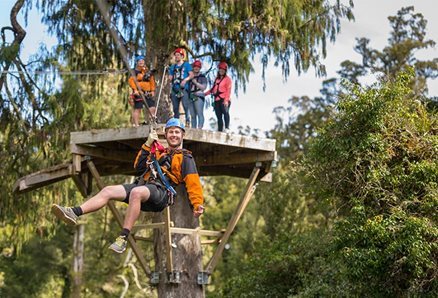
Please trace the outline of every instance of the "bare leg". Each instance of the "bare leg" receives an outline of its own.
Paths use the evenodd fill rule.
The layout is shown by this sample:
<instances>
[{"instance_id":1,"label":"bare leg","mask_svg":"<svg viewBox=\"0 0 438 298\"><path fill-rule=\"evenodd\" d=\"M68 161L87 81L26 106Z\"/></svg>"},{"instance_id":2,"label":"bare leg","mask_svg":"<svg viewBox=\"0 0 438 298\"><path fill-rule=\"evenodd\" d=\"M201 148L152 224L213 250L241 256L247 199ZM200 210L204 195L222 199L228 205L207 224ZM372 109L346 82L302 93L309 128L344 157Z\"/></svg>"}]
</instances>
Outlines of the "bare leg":
<instances>
[{"instance_id":1,"label":"bare leg","mask_svg":"<svg viewBox=\"0 0 438 298\"><path fill-rule=\"evenodd\" d=\"M141 187L136 187L131 191L129 199L129 204L126 213L124 222L123 227L125 229L131 230L135 222L140 215L141 207L141 203L148 200L150 196L150 192L148 188L143 186Z\"/></svg>"},{"instance_id":2,"label":"bare leg","mask_svg":"<svg viewBox=\"0 0 438 298\"><path fill-rule=\"evenodd\" d=\"M103 207L107 204L110 199L123 200L126 196L126 191L122 185L116 185L112 186L108 186L104 187L101 191L91 198L85 202L80 206L84 214L96 211Z\"/></svg>"},{"instance_id":3,"label":"bare leg","mask_svg":"<svg viewBox=\"0 0 438 298\"><path fill-rule=\"evenodd\" d=\"M139 121L141 110L142 109L134 109L133 112L132 116L133 120L133 124L136 126L139 126Z\"/></svg>"}]
</instances>

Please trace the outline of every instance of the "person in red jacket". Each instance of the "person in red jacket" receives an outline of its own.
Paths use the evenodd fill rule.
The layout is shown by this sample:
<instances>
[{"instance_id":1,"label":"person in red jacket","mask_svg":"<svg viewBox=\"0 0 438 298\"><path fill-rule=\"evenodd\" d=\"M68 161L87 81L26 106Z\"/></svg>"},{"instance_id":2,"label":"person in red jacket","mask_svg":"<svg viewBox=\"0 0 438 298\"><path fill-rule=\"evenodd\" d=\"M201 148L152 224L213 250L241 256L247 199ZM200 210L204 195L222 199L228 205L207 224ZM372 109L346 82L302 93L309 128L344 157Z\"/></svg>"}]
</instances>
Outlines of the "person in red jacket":
<instances>
[{"instance_id":1,"label":"person in red jacket","mask_svg":"<svg viewBox=\"0 0 438 298\"><path fill-rule=\"evenodd\" d=\"M75 207L64 207L56 204L52 204L52 213L61 220L70 225L76 225L79 216L99 210L111 200L123 201L128 204L122 231L116 241L108 247L119 254L126 250L128 236L141 211L160 212L169 205L173 204L174 197L171 190L179 184L184 183L186 187L189 199L193 207L193 216L198 217L205 211L203 205L204 199L200 179L192 153L182 148L182 144L185 133L185 125L178 119L172 118L166 123L165 134L168 148L159 148L157 133L153 129L149 134L148 138L139 151L134 163L138 176L136 182L129 184L107 186L94 196L79 206ZM155 167L158 162L160 170ZM156 174L161 171L163 175ZM165 185L170 184L170 188ZM166 179L166 182L161 179Z\"/></svg>"},{"instance_id":2,"label":"person in red jacket","mask_svg":"<svg viewBox=\"0 0 438 298\"><path fill-rule=\"evenodd\" d=\"M230 97L231 95L232 82L231 78L227 74L228 66L226 62L220 62L218 65L218 73L214 83L213 87L205 93L205 97L210 94L214 97L214 107L215 113L217 117L218 123L218 131L224 131L224 123L225 125L225 132L229 132L230 118L229 111L231 103Z\"/></svg>"}]
</instances>

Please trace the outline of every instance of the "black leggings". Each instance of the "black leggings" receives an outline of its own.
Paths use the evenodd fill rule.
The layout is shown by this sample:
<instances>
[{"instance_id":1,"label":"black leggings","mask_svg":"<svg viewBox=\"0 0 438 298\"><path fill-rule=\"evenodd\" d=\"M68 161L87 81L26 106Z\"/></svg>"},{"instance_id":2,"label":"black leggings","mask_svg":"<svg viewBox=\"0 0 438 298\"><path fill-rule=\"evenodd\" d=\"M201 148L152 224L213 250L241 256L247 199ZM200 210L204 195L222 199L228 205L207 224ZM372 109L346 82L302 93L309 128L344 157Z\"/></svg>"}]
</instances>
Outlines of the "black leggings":
<instances>
[{"instance_id":1,"label":"black leggings","mask_svg":"<svg viewBox=\"0 0 438 298\"><path fill-rule=\"evenodd\" d=\"M214 102L214 108L215 112L218 122L218 131L223 131L224 121L225 123L225 129L229 129L230 118L229 113L231 103L229 100L227 108L224 105L224 100L222 99Z\"/></svg>"}]
</instances>

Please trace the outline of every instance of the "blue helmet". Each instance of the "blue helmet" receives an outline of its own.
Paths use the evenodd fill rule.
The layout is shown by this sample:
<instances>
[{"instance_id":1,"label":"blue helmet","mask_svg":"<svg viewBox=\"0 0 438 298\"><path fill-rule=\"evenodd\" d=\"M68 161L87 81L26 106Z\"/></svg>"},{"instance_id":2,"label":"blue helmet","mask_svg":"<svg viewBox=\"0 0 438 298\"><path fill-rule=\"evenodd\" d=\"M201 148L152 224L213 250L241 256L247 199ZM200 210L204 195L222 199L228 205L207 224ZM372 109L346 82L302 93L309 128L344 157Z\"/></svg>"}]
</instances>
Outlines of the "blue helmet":
<instances>
[{"instance_id":1,"label":"blue helmet","mask_svg":"<svg viewBox=\"0 0 438 298\"><path fill-rule=\"evenodd\" d=\"M145 56L143 55L139 55L135 57L135 63L136 63L140 60L145 60Z\"/></svg>"},{"instance_id":2,"label":"blue helmet","mask_svg":"<svg viewBox=\"0 0 438 298\"><path fill-rule=\"evenodd\" d=\"M178 127L182 129L185 133L185 127L183 123L177 118L171 118L171 119L167 121L165 128L166 130L171 127Z\"/></svg>"}]
</instances>

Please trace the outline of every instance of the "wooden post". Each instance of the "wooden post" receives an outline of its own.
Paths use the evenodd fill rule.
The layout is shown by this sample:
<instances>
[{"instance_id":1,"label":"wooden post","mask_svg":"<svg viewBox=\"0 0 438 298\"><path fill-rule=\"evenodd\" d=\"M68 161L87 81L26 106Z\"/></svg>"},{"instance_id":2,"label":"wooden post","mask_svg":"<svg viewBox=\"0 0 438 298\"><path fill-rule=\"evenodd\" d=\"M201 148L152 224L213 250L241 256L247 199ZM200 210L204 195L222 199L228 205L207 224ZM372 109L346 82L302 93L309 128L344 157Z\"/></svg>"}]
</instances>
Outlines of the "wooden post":
<instances>
[{"instance_id":1,"label":"wooden post","mask_svg":"<svg viewBox=\"0 0 438 298\"><path fill-rule=\"evenodd\" d=\"M165 230L166 250L167 257L166 260L166 268L168 273L172 273L173 271L173 266L172 247L172 243L171 230L170 223L171 225L170 214L170 208L168 207L164 209L165 226L164 224Z\"/></svg>"},{"instance_id":2,"label":"wooden post","mask_svg":"<svg viewBox=\"0 0 438 298\"><path fill-rule=\"evenodd\" d=\"M77 154L72 154L73 158L72 158L73 160L72 165L73 163L73 168L74 174L79 174L81 171L81 166L82 156Z\"/></svg>"},{"instance_id":3,"label":"wooden post","mask_svg":"<svg viewBox=\"0 0 438 298\"><path fill-rule=\"evenodd\" d=\"M220 240L220 242L210 261L207 266L205 271L209 274L211 274L215 268L221 256L225 246L238 221L243 213L251 198L255 190L254 185L258 176L260 172L260 168L256 166L253 170L246 186L245 191L242 196L236 209L228 225L224 234Z\"/></svg>"},{"instance_id":4,"label":"wooden post","mask_svg":"<svg viewBox=\"0 0 438 298\"><path fill-rule=\"evenodd\" d=\"M140 249L137 245L133 236L131 233L128 237L128 241L135 255L146 275L149 275L151 272L149 267ZM94 164L91 159L87 159L87 163L88 167L98 186L100 190L104 188L104 185L98 172ZM114 202L110 200L107 205L121 228L123 228L123 219L121 215L115 206Z\"/></svg>"}]
</instances>

